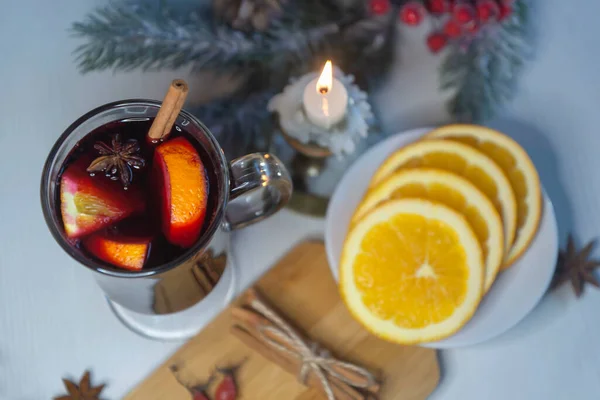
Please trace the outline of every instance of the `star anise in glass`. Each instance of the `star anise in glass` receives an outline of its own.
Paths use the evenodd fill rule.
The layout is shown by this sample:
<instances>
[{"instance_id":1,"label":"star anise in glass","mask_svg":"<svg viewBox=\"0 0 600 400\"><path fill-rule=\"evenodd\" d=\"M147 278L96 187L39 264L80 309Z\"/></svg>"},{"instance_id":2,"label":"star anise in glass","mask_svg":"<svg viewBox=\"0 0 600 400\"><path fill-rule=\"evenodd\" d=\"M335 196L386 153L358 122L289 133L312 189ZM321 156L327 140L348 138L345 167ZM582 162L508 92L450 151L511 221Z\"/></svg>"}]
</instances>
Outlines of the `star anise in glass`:
<instances>
[{"instance_id":1,"label":"star anise in glass","mask_svg":"<svg viewBox=\"0 0 600 400\"><path fill-rule=\"evenodd\" d=\"M600 281L594 275L594 270L600 266L600 260L591 259L589 258L595 246L596 241L590 241L584 248L579 251L576 250L573 238L569 235L566 250L560 250L556 269L552 284L553 289L570 280L577 297L582 295L585 283L589 283L600 288Z\"/></svg>"},{"instance_id":2,"label":"star anise in glass","mask_svg":"<svg viewBox=\"0 0 600 400\"><path fill-rule=\"evenodd\" d=\"M94 144L94 148L99 152L100 156L93 161L86 170L91 173L103 172L112 180L120 179L125 189L131 184L133 176L132 168L137 169L144 167L145 161L142 157L136 154L140 151L140 146L137 140L131 139L123 143L121 142L119 134L115 134L112 139L110 146L103 142L98 142Z\"/></svg>"},{"instance_id":3,"label":"star anise in glass","mask_svg":"<svg viewBox=\"0 0 600 400\"><path fill-rule=\"evenodd\" d=\"M66 379L63 379L63 382L69 394L63 396L55 397L54 400L98 400L101 393L105 385L95 386L97 387L92 387L90 383L90 375L89 371L86 371L78 384Z\"/></svg>"}]
</instances>

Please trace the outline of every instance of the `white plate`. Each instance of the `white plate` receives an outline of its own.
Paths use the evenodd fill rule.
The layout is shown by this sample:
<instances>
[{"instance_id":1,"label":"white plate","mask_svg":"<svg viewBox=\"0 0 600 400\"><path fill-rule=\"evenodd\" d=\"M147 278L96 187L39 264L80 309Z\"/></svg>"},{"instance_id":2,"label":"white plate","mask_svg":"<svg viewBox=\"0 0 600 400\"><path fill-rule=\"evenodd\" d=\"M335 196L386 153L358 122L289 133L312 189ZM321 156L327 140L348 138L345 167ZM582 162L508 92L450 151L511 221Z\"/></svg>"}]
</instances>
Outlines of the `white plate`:
<instances>
[{"instance_id":1,"label":"white plate","mask_svg":"<svg viewBox=\"0 0 600 400\"><path fill-rule=\"evenodd\" d=\"M555 267L558 249L557 225L553 208L549 199L544 192L544 206L541 224L536 237L527 251L513 266L499 275L493 286L483 300L474 316L461 330L452 336L441 341L424 344L424 346L436 348L448 348L472 345L483 342L503 333L515 325L531 311L541 298L549 286ZM356 161L341 180L330 201L326 216L325 241L329 264L335 278L338 279L338 264L351 216L364 195L372 175L388 155L405 145L414 141L430 130L429 128L421 128L404 132L393 136L373 147Z\"/></svg>"}]
</instances>

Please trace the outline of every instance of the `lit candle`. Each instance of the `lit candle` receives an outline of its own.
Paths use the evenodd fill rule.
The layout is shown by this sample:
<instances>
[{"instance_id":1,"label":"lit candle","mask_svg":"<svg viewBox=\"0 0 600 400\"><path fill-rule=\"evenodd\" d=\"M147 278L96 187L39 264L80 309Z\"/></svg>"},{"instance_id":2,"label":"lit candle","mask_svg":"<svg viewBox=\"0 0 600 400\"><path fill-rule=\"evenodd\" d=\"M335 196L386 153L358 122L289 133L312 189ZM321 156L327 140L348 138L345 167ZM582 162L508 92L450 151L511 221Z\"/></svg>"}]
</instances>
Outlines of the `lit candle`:
<instances>
[{"instance_id":1,"label":"lit candle","mask_svg":"<svg viewBox=\"0 0 600 400\"><path fill-rule=\"evenodd\" d=\"M313 124L321 127L327 129L341 121L345 117L348 100L348 94L346 89L342 83L333 77L332 65L331 61L327 61L320 76L311 81L304 89L303 98L303 107L308 118Z\"/></svg>"}]
</instances>

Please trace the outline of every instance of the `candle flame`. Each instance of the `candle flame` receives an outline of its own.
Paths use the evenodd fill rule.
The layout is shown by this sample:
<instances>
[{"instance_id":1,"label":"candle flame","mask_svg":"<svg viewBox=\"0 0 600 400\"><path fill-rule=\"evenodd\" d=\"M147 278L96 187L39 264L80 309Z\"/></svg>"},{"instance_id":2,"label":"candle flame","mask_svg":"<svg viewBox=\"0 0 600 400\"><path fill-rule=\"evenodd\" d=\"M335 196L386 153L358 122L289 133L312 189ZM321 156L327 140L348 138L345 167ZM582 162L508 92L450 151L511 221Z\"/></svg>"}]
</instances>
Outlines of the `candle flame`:
<instances>
[{"instance_id":1,"label":"candle flame","mask_svg":"<svg viewBox=\"0 0 600 400\"><path fill-rule=\"evenodd\" d=\"M316 87L317 92L321 94L326 94L332 90L333 80L332 62L328 59L324 67L322 72L317 82Z\"/></svg>"}]
</instances>

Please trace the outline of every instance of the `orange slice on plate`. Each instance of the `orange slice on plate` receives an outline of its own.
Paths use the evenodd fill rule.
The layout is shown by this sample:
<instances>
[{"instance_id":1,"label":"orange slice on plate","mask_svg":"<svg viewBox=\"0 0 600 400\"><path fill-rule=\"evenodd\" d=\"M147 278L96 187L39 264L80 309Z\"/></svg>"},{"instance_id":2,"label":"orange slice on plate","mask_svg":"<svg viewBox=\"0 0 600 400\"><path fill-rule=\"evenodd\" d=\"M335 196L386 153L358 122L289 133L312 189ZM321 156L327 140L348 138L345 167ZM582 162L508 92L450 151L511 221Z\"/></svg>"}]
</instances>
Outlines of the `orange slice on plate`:
<instances>
[{"instance_id":1,"label":"orange slice on plate","mask_svg":"<svg viewBox=\"0 0 600 400\"><path fill-rule=\"evenodd\" d=\"M473 184L490 199L501 216L503 224L505 244L505 256L509 251L515 236L517 221L516 200L510 183L500 167L491 158L467 145L453 141L441 140L424 140L405 146L388 157L376 172L371 181L370 190L371 190L392 174L400 169L425 167L445 170L462 176Z\"/></svg>"},{"instance_id":2,"label":"orange slice on plate","mask_svg":"<svg viewBox=\"0 0 600 400\"><path fill-rule=\"evenodd\" d=\"M425 138L438 139L446 139L466 144L484 153L498 164L507 177L516 196L517 206L517 225L515 239L508 254L505 267L509 266L524 253L535 236L541 219L542 205L541 185L537 171L529 156L521 146L511 138L495 130L476 125L465 125L458 124L441 127L428 134Z\"/></svg>"},{"instance_id":3,"label":"orange slice on plate","mask_svg":"<svg viewBox=\"0 0 600 400\"><path fill-rule=\"evenodd\" d=\"M482 252L477 238L464 216L443 205L420 199L400 199L387 202L368 213L349 233L344 244L340 265L340 290L343 298L352 315L371 332L387 340L404 344L411 344L437 340L450 336L467 323L474 313L480 301L483 291L483 269Z\"/></svg>"},{"instance_id":4,"label":"orange slice on plate","mask_svg":"<svg viewBox=\"0 0 600 400\"><path fill-rule=\"evenodd\" d=\"M488 291L495 279L504 259L504 240L502 220L490 200L476 187L464 178L446 171L434 169L415 168L400 171L391 175L368 193L358 207L352 219L352 225L356 224L370 211L386 201L393 199L406 198L420 198L443 204L462 214L466 219L477 237L483 252L485 270L484 291Z\"/></svg>"}]
</instances>

